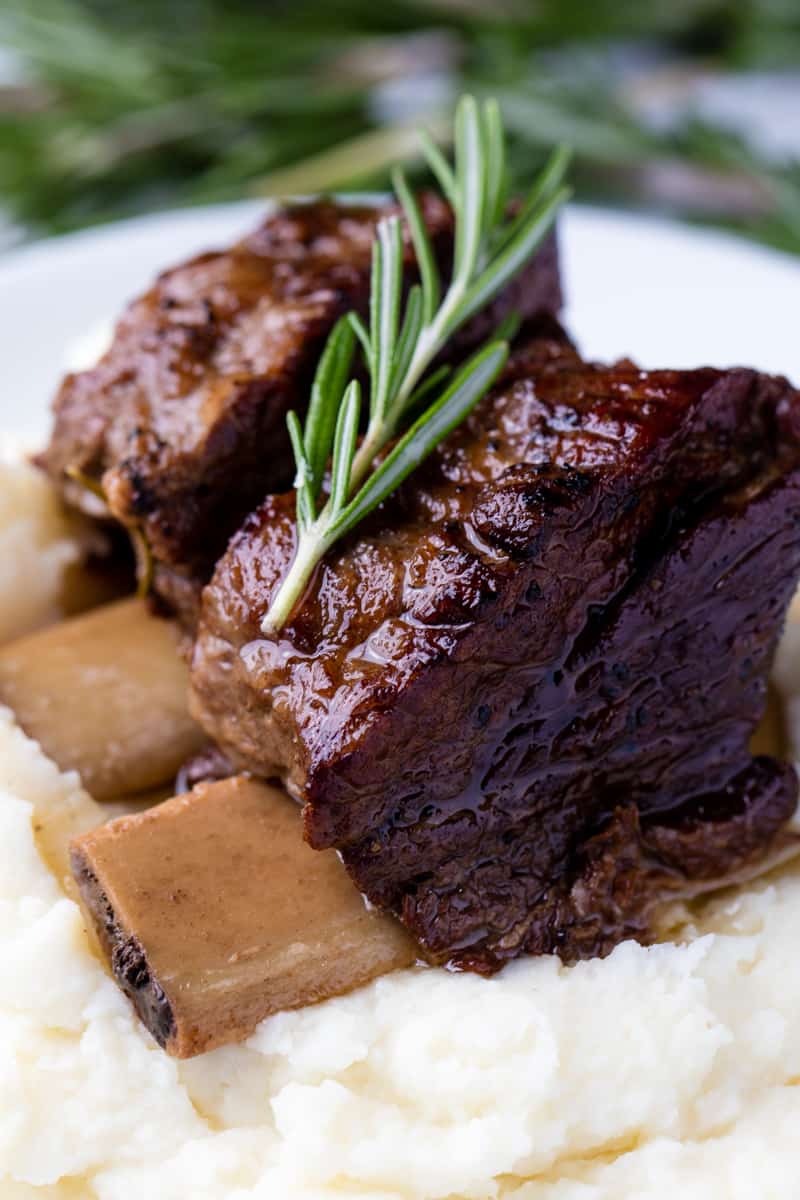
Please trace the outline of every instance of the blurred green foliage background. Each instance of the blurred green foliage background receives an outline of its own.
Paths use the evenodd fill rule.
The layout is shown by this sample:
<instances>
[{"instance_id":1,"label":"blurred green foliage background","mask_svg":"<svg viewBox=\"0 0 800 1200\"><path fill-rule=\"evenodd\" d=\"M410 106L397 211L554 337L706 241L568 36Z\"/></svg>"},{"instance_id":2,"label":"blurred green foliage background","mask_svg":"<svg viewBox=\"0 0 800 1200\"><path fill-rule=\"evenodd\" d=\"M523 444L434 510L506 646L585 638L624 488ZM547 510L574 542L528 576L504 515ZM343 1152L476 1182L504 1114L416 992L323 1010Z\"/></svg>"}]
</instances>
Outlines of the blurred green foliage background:
<instances>
[{"instance_id":1,"label":"blurred green foliage background","mask_svg":"<svg viewBox=\"0 0 800 1200\"><path fill-rule=\"evenodd\" d=\"M158 208L268 194L340 189L385 183L387 165L400 156L415 164L414 125L424 121L435 133L447 130L450 108L460 91L498 95L513 137L512 167L520 177L529 177L554 141L568 140L576 150L574 178L578 199L655 209L736 229L800 253L800 154L788 151L705 112L695 101L710 81L776 78L796 87L800 73L800 1L794 0L330 0L0 0L0 48L5 48L0 87L0 205L30 233L55 231ZM786 118L776 105L775 133Z\"/></svg>"}]
</instances>

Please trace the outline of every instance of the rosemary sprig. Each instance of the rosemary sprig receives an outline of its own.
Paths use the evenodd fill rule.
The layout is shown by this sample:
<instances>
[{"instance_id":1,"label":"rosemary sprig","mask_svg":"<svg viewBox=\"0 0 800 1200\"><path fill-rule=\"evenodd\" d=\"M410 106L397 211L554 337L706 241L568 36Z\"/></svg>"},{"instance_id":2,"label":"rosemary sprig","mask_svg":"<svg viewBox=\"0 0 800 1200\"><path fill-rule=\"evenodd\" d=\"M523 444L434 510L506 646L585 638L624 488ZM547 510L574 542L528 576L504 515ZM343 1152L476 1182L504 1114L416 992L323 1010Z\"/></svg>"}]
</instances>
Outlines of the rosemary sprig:
<instances>
[{"instance_id":1,"label":"rosemary sprig","mask_svg":"<svg viewBox=\"0 0 800 1200\"><path fill-rule=\"evenodd\" d=\"M341 320L333 330L318 367L304 430L295 412L289 413L288 424L296 463L297 553L261 625L266 634L284 625L328 549L379 505L469 412L493 384L507 360L508 345L502 336L480 349L453 376L445 367L428 373L453 334L497 295L533 256L568 194L562 183L569 155L557 149L515 216L507 217L509 189L501 115L494 100L480 106L469 96L459 102L455 124L455 159L453 167L429 139L423 140L424 153L455 213L454 259L449 285L444 289L421 212L401 170L392 175L415 249L420 278L403 304L403 240L398 216L379 222L373 249L369 328L354 312ZM362 400L359 382L349 378L358 339L363 351L370 379L368 419L361 446L357 442ZM432 391L435 397L376 468L373 463ZM328 457L332 459L328 496L319 508Z\"/></svg>"}]
</instances>

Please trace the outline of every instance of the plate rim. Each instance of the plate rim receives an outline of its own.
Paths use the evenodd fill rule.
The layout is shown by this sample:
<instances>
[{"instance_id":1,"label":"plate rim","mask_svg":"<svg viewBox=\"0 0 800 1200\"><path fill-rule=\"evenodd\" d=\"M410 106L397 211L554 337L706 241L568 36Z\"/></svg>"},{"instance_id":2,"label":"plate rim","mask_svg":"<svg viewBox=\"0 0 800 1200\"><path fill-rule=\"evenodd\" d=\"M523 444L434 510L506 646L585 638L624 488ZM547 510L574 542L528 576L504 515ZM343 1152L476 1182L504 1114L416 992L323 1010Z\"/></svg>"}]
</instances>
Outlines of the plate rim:
<instances>
[{"instance_id":1,"label":"plate rim","mask_svg":"<svg viewBox=\"0 0 800 1200\"><path fill-rule=\"evenodd\" d=\"M270 197L163 209L105 222L65 233L35 238L0 253L0 277L37 266L44 257L64 253L120 235L150 232L153 227L186 224L230 216L231 220L266 214L280 206L311 201L318 197L303 195L277 199ZM737 251L797 270L800 266L800 256L748 238L744 233L697 224L662 214L571 202L564 209L559 221L568 226L592 221L624 233L653 233L661 238L678 236L709 249L713 247ZM387 193L363 191L332 193L334 198L343 202L378 201L387 197Z\"/></svg>"}]
</instances>

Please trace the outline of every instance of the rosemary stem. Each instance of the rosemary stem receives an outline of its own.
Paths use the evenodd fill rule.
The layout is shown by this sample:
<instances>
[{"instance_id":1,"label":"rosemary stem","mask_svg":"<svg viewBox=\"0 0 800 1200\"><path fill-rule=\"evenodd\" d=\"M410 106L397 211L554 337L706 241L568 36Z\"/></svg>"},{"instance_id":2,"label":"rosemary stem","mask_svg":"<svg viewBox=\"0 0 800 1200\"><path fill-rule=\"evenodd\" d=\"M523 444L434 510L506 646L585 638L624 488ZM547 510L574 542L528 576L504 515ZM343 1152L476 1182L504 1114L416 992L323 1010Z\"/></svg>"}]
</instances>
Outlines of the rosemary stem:
<instances>
[{"instance_id":1,"label":"rosemary stem","mask_svg":"<svg viewBox=\"0 0 800 1200\"><path fill-rule=\"evenodd\" d=\"M466 289L460 281L455 280L448 291L432 323L422 330L409 367L398 393L397 402L400 407L405 405L416 387L447 339L447 329L452 316L461 302Z\"/></svg>"},{"instance_id":2,"label":"rosemary stem","mask_svg":"<svg viewBox=\"0 0 800 1200\"><path fill-rule=\"evenodd\" d=\"M353 461L350 487L351 493L357 489L366 477L376 456L387 442L388 438L384 422L371 422Z\"/></svg>"},{"instance_id":3,"label":"rosemary stem","mask_svg":"<svg viewBox=\"0 0 800 1200\"><path fill-rule=\"evenodd\" d=\"M350 493L355 492L369 472L375 458L394 434L397 422L415 389L446 340L446 331L451 315L461 301L465 290L460 281L455 280L449 289L444 301L433 322L422 330L413 356L405 376L391 405L389 414L378 420L371 419L353 462L350 481Z\"/></svg>"},{"instance_id":4,"label":"rosemary stem","mask_svg":"<svg viewBox=\"0 0 800 1200\"><path fill-rule=\"evenodd\" d=\"M295 556L289 570L278 586L269 609L262 622L261 629L265 635L276 632L287 622L298 601L302 598L313 576L317 566L328 547L325 531L321 528L322 522L319 520L306 531L300 535Z\"/></svg>"}]
</instances>

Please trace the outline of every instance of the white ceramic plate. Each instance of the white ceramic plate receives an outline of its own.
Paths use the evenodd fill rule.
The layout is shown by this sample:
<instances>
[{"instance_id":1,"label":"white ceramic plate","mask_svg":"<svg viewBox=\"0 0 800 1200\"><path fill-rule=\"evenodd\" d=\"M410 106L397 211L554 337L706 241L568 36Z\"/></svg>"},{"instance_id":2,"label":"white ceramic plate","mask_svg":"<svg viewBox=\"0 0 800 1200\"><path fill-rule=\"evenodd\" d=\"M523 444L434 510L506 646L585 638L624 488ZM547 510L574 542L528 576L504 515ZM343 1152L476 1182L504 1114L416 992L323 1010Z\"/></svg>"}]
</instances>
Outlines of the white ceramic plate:
<instances>
[{"instance_id":1,"label":"white ceramic plate","mask_svg":"<svg viewBox=\"0 0 800 1200\"><path fill-rule=\"evenodd\" d=\"M652 219L575 207L564 216L561 237L568 304L567 321L585 355L608 360L628 354L645 366L748 365L787 375L800 384L800 337L796 323L800 304L800 261L725 236ZM150 282L155 273L192 253L226 244L256 222L265 205L249 203L180 211L143 218L34 245L0 259L0 430L19 434L28 442L41 441L47 434L49 400L76 344L90 331L115 318L124 302Z\"/></svg>"}]
</instances>

